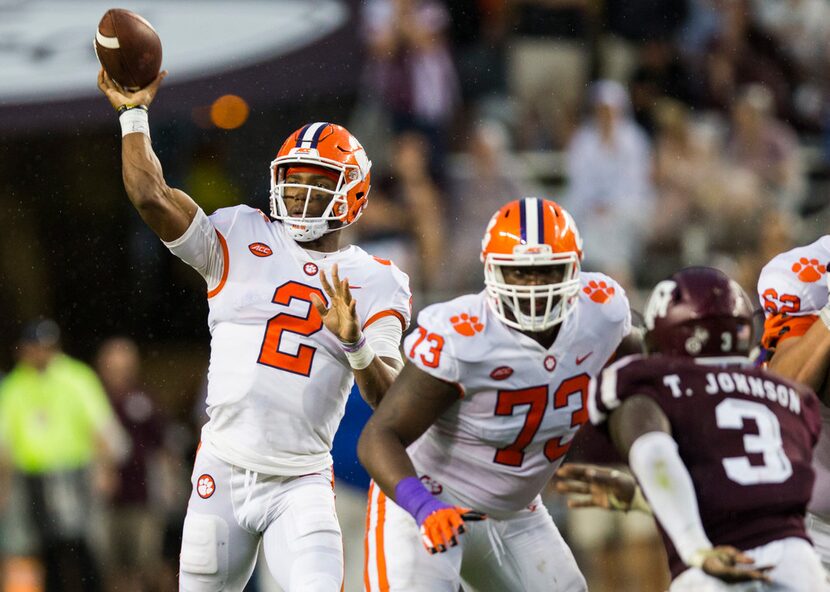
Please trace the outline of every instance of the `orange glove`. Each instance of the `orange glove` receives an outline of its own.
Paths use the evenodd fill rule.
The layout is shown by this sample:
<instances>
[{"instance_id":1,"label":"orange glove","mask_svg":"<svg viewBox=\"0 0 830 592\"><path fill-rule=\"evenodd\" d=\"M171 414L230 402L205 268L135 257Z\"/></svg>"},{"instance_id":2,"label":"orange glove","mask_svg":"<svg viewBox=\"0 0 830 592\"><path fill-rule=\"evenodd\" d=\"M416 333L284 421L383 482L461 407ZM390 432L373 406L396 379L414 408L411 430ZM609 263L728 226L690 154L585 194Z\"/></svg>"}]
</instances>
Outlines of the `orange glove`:
<instances>
[{"instance_id":1,"label":"orange glove","mask_svg":"<svg viewBox=\"0 0 830 592\"><path fill-rule=\"evenodd\" d=\"M422 542L430 554L445 552L450 547L458 546L458 536L465 532L464 521L479 521L485 519L485 515L466 508L456 506L438 509L427 516L421 527Z\"/></svg>"}]
</instances>

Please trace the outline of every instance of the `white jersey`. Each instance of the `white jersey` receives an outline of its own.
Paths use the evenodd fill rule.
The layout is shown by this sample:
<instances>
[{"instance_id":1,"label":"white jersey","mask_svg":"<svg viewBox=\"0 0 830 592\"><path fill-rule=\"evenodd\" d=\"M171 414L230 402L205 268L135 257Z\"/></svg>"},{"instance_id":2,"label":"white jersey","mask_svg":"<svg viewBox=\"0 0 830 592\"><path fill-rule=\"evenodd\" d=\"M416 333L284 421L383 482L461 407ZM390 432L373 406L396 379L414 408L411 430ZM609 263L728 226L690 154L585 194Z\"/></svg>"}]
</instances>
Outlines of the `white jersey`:
<instances>
[{"instance_id":1,"label":"white jersey","mask_svg":"<svg viewBox=\"0 0 830 592\"><path fill-rule=\"evenodd\" d=\"M364 328L379 320L399 322L401 332L410 320L410 294L407 276L390 262L373 257L354 245L333 253L317 253L303 249L285 231L281 223L272 221L257 209L241 206L220 209L208 218L200 210L186 234L166 246L207 277L211 355L208 376L207 412L209 419L202 432L202 442L216 456L229 463L258 472L287 476L307 474L330 467L332 442L355 377L336 336L324 328L319 314L310 303L310 294L316 294L327 303L319 277L320 270L330 275L332 266L337 263L341 280L347 278ZM384 353L375 348L377 355L399 356L395 348Z\"/></svg>"},{"instance_id":2,"label":"white jersey","mask_svg":"<svg viewBox=\"0 0 830 592\"><path fill-rule=\"evenodd\" d=\"M431 306L419 313L417 329L404 340L404 351L409 360L430 375L459 386L460 399L407 450L421 478L434 481L433 487L446 488L467 506L499 517L499 513L514 512L530 504L550 479L566 453L578 428L589 419L586 404L590 379L601 370L632 326L628 301L621 286L603 274L583 273L578 301L572 314L565 319L554 344L547 350L527 336L504 325L491 310L484 292Z\"/></svg>"},{"instance_id":3,"label":"white jersey","mask_svg":"<svg viewBox=\"0 0 830 592\"><path fill-rule=\"evenodd\" d=\"M773 351L780 342L792 337L800 337L818 320L820 311L828 302L827 267L830 263L830 234L811 244L796 248L776 256L763 268L759 277L758 288L759 298L764 307L765 321L762 343L767 350ZM822 432L814 451L813 464L816 476L812 499L808 510L822 517L825 521L830 522L830 408L823 404L820 409L822 418Z\"/></svg>"}]
</instances>

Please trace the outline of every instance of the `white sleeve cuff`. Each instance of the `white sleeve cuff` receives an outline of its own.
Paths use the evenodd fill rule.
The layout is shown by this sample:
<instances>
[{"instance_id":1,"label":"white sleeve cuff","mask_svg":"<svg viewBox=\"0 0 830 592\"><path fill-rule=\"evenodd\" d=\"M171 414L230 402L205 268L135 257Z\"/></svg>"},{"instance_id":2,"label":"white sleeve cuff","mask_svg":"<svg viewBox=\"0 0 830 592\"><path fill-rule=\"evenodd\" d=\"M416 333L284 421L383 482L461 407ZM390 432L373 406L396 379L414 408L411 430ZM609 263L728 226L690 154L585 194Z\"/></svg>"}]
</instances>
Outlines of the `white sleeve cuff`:
<instances>
[{"instance_id":1,"label":"white sleeve cuff","mask_svg":"<svg viewBox=\"0 0 830 592\"><path fill-rule=\"evenodd\" d=\"M207 282L208 291L212 290L219 285L224 272L225 260L219 234L203 210L199 207L190 225L182 236L172 241L162 241L171 252L200 273Z\"/></svg>"},{"instance_id":2,"label":"white sleeve cuff","mask_svg":"<svg viewBox=\"0 0 830 592\"><path fill-rule=\"evenodd\" d=\"M400 346L402 335L402 328L400 320L395 315L390 315L378 319L365 328L363 332L368 343L377 356L381 357L392 358L402 363L402 358L400 352Z\"/></svg>"},{"instance_id":3,"label":"white sleeve cuff","mask_svg":"<svg viewBox=\"0 0 830 592\"><path fill-rule=\"evenodd\" d=\"M676 441L666 432L649 432L639 437L632 445L629 452L629 464L637 479L652 509L653 513L671 540L681 558L687 565L691 565L692 559L698 551L712 548L712 544L705 533L700 516L694 485L688 470L679 455Z\"/></svg>"}]
</instances>

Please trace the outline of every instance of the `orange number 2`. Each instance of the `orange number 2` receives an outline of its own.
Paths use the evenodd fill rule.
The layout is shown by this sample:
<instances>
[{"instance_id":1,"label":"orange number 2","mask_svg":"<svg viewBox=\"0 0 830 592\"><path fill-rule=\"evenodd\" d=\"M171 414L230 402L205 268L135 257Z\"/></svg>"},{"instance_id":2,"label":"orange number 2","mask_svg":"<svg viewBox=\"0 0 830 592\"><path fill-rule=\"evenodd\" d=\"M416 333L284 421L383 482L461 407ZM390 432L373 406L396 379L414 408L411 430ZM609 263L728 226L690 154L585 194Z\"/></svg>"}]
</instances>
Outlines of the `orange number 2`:
<instances>
[{"instance_id":1,"label":"orange number 2","mask_svg":"<svg viewBox=\"0 0 830 592\"><path fill-rule=\"evenodd\" d=\"M285 313L279 313L268 321L258 360L258 363L278 369L305 376L309 376L316 348L305 344L300 344L296 354L285 353L279 350L281 340L284 332L291 333L307 337L319 332L323 325L320 315L311 303L310 296L314 293L326 303L326 298L320 289L291 281L276 289L272 302L276 304L288 306L293 299L308 303L308 312L303 317Z\"/></svg>"},{"instance_id":2,"label":"orange number 2","mask_svg":"<svg viewBox=\"0 0 830 592\"><path fill-rule=\"evenodd\" d=\"M780 296L774 288L769 288L763 292L763 303L765 311L770 315L781 314L789 314L798 313L801 309L801 304L800 299L797 295L782 293Z\"/></svg>"}]
</instances>

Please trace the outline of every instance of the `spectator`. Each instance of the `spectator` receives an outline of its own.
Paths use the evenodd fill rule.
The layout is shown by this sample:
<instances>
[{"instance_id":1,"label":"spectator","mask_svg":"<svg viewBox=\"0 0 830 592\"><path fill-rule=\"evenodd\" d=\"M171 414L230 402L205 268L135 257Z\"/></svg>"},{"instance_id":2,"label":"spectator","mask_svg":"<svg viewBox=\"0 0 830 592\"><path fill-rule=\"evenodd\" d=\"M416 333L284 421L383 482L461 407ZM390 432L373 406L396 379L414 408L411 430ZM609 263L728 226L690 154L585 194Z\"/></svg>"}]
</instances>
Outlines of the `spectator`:
<instances>
[{"instance_id":1,"label":"spectator","mask_svg":"<svg viewBox=\"0 0 830 592\"><path fill-rule=\"evenodd\" d=\"M792 98L797 119L792 122L805 130L816 131L822 127L826 104L830 90L830 79L828 75L830 64L830 3L824 0L752 0L758 25L774 39L786 55L796 66L796 85Z\"/></svg>"},{"instance_id":2,"label":"spectator","mask_svg":"<svg viewBox=\"0 0 830 592\"><path fill-rule=\"evenodd\" d=\"M804 68L809 68L812 73L827 77L821 68L826 66L830 57L830 7L826 0L791 0L784 2L780 0L752 0L758 25L772 34L788 54Z\"/></svg>"},{"instance_id":3,"label":"spectator","mask_svg":"<svg viewBox=\"0 0 830 592\"><path fill-rule=\"evenodd\" d=\"M650 230L649 266L641 275L657 282L682 264L704 264L717 254L736 255L754 241L760 219L759 215L766 202L764 190L755 174L736 165L726 158L722 130L715 119L693 119L689 110L678 102L664 98L657 110L658 133L656 138L655 177L659 196Z\"/></svg>"},{"instance_id":4,"label":"spectator","mask_svg":"<svg viewBox=\"0 0 830 592\"><path fill-rule=\"evenodd\" d=\"M710 40L709 49L704 64L704 86L702 97L706 107L728 113L740 88L745 85L753 83L763 84L772 94L778 112L790 120L794 115L792 95L798 76L798 70L793 62L781 49L778 43L757 25L749 8L747 0L736 0L717 5L721 13L723 26L715 38Z\"/></svg>"},{"instance_id":5,"label":"spectator","mask_svg":"<svg viewBox=\"0 0 830 592\"><path fill-rule=\"evenodd\" d=\"M686 108L681 104L670 99L664 99L658 105L655 114L657 128L655 152L655 181L659 196L656 215L651 229L652 239L660 245L662 251L679 251L688 222L699 218L699 202L704 178L712 174L718 158L710 158L715 151L711 149L711 134L702 133L706 128L694 125Z\"/></svg>"},{"instance_id":6,"label":"spectator","mask_svg":"<svg viewBox=\"0 0 830 592\"><path fill-rule=\"evenodd\" d=\"M640 62L634 73L630 86L634 116L638 123L652 136L655 130L655 109L662 98L670 98L691 105L695 99L694 89L691 82L693 77L686 67L674 45L666 40L653 40L643 44L640 53Z\"/></svg>"},{"instance_id":7,"label":"spectator","mask_svg":"<svg viewBox=\"0 0 830 592\"><path fill-rule=\"evenodd\" d=\"M756 174L775 199L773 206L784 211L796 212L804 194L805 182L799 155L799 143L794 131L783 122L775 119L773 97L762 85L750 85L743 89L732 110L732 131L727 153L735 164Z\"/></svg>"},{"instance_id":8,"label":"spectator","mask_svg":"<svg viewBox=\"0 0 830 592\"><path fill-rule=\"evenodd\" d=\"M587 266L610 274L624 285L630 286L632 278L632 262L638 260L654 199L654 191L651 179L652 165L650 144L645 132L632 120L627 92L620 84L612 81L602 81L595 84L592 91L593 116L578 129L568 149L567 162L569 185L566 195L567 205L590 248L585 254Z\"/></svg>"},{"instance_id":9,"label":"spectator","mask_svg":"<svg viewBox=\"0 0 830 592\"><path fill-rule=\"evenodd\" d=\"M509 89L519 103L519 143L522 148L537 147L562 147L571 134L590 71L591 45L590 37L594 18L591 0L523 0L513 3L516 25L508 46Z\"/></svg>"},{"instance_id":10,"label":"spectator","mask_svg":"<svg viewBox=\"0 0 830 592\"><path fill-rule=\"evenodd\" d=\"M444 250L444 221L441 215L442 200L440 191L429 171L429 149L426 139L420 134L410 132L402 134L395 140L393 153L391 177L384 179L382 175L372 191L372 207L365 210L360 225L355 227L360 245L369 252L382 252L392 258L400 268L410 275L412 284L421 294L440 287L442 266L446 261Z\"/></svg>"},{"instance_id":11,"label":"spectator","mask_svg":"<svg viewBox=\"0 0 830 592\"><path fill-rule=\"evenodd\" d=\"M506 0L454 0L447 5L451 15L451 37L458 68L464 102L474 104L482 100L495 99L506 100L506 38L508 26L507 17L508 13Z\"/></svg>"},{"instance_id":12,"label":"spectator","mask_svg":"<svg viewBox=\"0 0 830 592\"><path fill-rule=\"evenodd\" d=\"M368 0L364 8L365 33L369 54L367 77L368 91L390 116L394 132L417 131L427 137L431 149L430 167L435 173L440 171L446 149L450 126L459 103L460 93L456 69L450 52L447 32L450 24L449 15L444 4L438 0Z\"/></svg>"},{"instance_id":13,"label":"spectator","mask_svg":"<svg viewBox=\"0 0 830 592\"><path fill-rule=\"evenodd\" d=\"M127 440L94 373L88 366L61 353L59 327L52 320L41 320L25 325L17 346L18 362L0 387L0 445L13 473L23 481L27 494L32 529L39 538L40 555L45 571L45 587L46 591L97 591L101 588L100 574L87 542L93 488L105 493L112 491L114 483L113 464L125 456L128 448Z\"/></svg>"},{"instance_id":14,"label":"spectator","mask_svg":"<svg viewBox=\"0 0 830 592\"><path fill-rule=\"evenodd\" d=\"M151 503L151 474L158 473L164 426L164 421L151 396L142 390L140 384L140 361L138 349L134 342L126 338L112 338L102 344L98 352L96 368L115 411L133 443L129 456L118 466L117 485L111 499L109 527L109 565L111 572L110 589L128 592L154 589L160 557L162 528L161 517Z\"/></svg>"},{"instance_id":15,"label":"spectator","mask_svg":"<svg viewBox=\"0 0 830 592\"><path fill-rule=\"evenodd\" d=\"M453 256L453 268L445 270L446 284L453 292L462 293L478 291L484 278L480 260L482 234L494 211L513 199L526 196L552 197L542 191L523 162L512 153L508 132L503 125L494 121L484 121L474 127L461 164L453 168L449 181L451 196L449 212L453 231L447 238L449 249ZM460 268L466 273L457 273Z\"/></svg>"},{"instance_id":16,"label":"spectator","mask_svg":"<svg viewBox=\"0 0 830 592\"><path fill-rule=\"evenodd\" d=\"M628 81L637 65L639 48L643 43L662 40L672 39L682 26L689 12L687 0L606 0L604 3L607 34L603 37L601 76L621 81Z\"/></svg>"}]
</instances>

